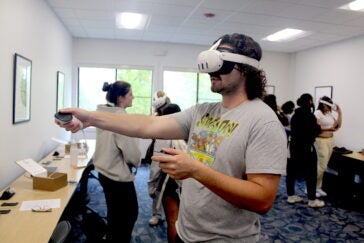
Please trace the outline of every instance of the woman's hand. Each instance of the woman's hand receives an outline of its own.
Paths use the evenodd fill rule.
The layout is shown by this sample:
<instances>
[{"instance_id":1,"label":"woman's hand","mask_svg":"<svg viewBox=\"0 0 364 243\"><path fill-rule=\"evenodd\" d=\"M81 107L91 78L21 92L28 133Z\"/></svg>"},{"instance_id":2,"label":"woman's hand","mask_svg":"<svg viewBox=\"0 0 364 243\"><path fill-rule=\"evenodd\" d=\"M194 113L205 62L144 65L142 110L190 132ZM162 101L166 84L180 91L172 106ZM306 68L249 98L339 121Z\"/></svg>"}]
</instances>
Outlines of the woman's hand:
<instances>
[{"instance_id":1,"label":"woman's hand","mask_svg":"<svg viewBox=\"0 0 364 243\"><path fill-rule=\"evenodd\" d=\"M341 113L341 109L339 105L337 104L335 104L335 108L337 109L333 110L339 113Z\"/></svg>"}]
</instances>

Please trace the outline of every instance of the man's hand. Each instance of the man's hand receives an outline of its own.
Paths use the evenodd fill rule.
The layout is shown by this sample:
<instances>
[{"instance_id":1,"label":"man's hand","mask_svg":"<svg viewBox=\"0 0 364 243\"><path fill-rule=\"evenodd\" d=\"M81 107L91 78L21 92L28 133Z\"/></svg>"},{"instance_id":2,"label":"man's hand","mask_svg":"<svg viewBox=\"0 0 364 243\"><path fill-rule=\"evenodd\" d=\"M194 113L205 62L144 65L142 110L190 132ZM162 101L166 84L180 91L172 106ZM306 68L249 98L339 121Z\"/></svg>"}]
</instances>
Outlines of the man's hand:
<instances>
[{"instance_id":1,"label":"man's hand","mask_svg":"<svg viewBox=\"0 0 364 243\"><path fill-rule=\"evenodd\" d=\"M64 108L66 109L61 109L60 112L66 113L70 113L74 116L71 122L64 124L63 124L57 120L55 120L55 123L61 127L67 129L65 130L70 131L73 133L77 132L82 129L87 127L91 125L89 121L90 117L90 112L82 109L76 108Z\"/></svg>"},{"instance_id":2,"label":"man's hand","mask_svg":"<svg viewBox=\"0 0 364 243\"><path fill-rule=\"evenodd\" d=\"M159 162L159 167L173 179L179 180L188 178L192 177L198 163L197 161L193 160L190 156L183 152L184 151L168 148L163 148L162 151L166 153L166 155L162 154L154 155L152 156L152 160Z\"/></svg>"}]
</instances>

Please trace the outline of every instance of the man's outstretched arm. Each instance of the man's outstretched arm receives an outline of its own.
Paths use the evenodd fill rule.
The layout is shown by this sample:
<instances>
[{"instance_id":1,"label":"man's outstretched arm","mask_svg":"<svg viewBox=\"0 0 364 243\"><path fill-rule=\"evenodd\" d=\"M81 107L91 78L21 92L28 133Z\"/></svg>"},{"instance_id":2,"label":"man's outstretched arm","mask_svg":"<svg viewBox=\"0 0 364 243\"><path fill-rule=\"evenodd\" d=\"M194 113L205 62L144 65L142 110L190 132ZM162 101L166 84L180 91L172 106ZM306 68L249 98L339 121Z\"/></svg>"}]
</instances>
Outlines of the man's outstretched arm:
<instances>
[{"instance_id":1,"label":"man's outstretched arm","mask_svg":"<svg viewBox=\"0 0 364 243\"><path fill-rule=\"evenodd\" d=\"M71 122L63 125L56 121L58 125L64 128L68 131L75 132L87 127L92 126L117 133L133 137L146 138L173 139L184 139L184 134L175 119L169 116L150 116L138 114L118 114L106 112L92 111L76 108L66 108L59 111L66 113L71 113L74 118Z\"/></svg>"}]
</instances>

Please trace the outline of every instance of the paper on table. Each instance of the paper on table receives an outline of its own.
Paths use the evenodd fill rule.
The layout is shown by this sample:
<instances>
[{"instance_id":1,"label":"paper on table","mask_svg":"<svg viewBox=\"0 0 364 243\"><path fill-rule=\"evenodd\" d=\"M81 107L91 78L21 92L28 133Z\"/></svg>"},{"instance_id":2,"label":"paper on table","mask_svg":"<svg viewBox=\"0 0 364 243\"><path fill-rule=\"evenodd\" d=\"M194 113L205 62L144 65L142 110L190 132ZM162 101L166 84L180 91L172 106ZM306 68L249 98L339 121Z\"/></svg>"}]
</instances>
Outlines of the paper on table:
<instances>
[{"instance_id":1,"label":"paper on table","mask_svg":"<svg viewBox=\"0 0 364 243\"><path fill-rule=\"evenodd\" d=\"M14 162L17 164L32 175L32 176L43 177L47 177L47 170L39 164L32 159L29 158L29 159L18 160Z\"/></svg>"},{"instance_id":2,"label":"paper on table","mask_svg":"<svg viewBox=\"0 0 364 243\"><path fill-rule=\"evenodd\" d=\"M39 200L23 201L20 208L20 211L23 211L32 210L32 208L60 208L60 199L50 199L46 200Z\"/></svg>"}]
</instances>

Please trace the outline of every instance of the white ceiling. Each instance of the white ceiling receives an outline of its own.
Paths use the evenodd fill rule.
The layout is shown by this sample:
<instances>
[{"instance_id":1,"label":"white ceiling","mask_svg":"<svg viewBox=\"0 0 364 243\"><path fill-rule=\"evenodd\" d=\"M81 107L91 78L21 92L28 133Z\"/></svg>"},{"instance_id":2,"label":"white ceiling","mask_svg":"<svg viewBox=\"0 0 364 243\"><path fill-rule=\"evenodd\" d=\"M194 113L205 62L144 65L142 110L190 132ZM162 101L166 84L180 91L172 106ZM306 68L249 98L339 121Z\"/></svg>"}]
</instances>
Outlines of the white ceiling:
<instances>
[{"instance_id":1,"label":"white ceiling","mask_svg":"<svg viewBox=\"0 0 364 243\"><path fill-rule=\"evenodd\" d=\"M202 45L209 45L221 35L234 32L247 34L259 42L264 50L284 52L294 52L358 36L364 35L364 12L355 12L344 10L336 9L352 0L46 0L69 31L73 37L88 38L115 39L195 44ZM115 16L116 12L136 12L150 15L148 26L143 30L137 30L117 29L115 23ZM308 36L289 42L274 43L261 40L266 36L284 28L296 28L311 32ZM206 18L203 13L215 13L215 18Z\"/></svg>"}]
</instances>

